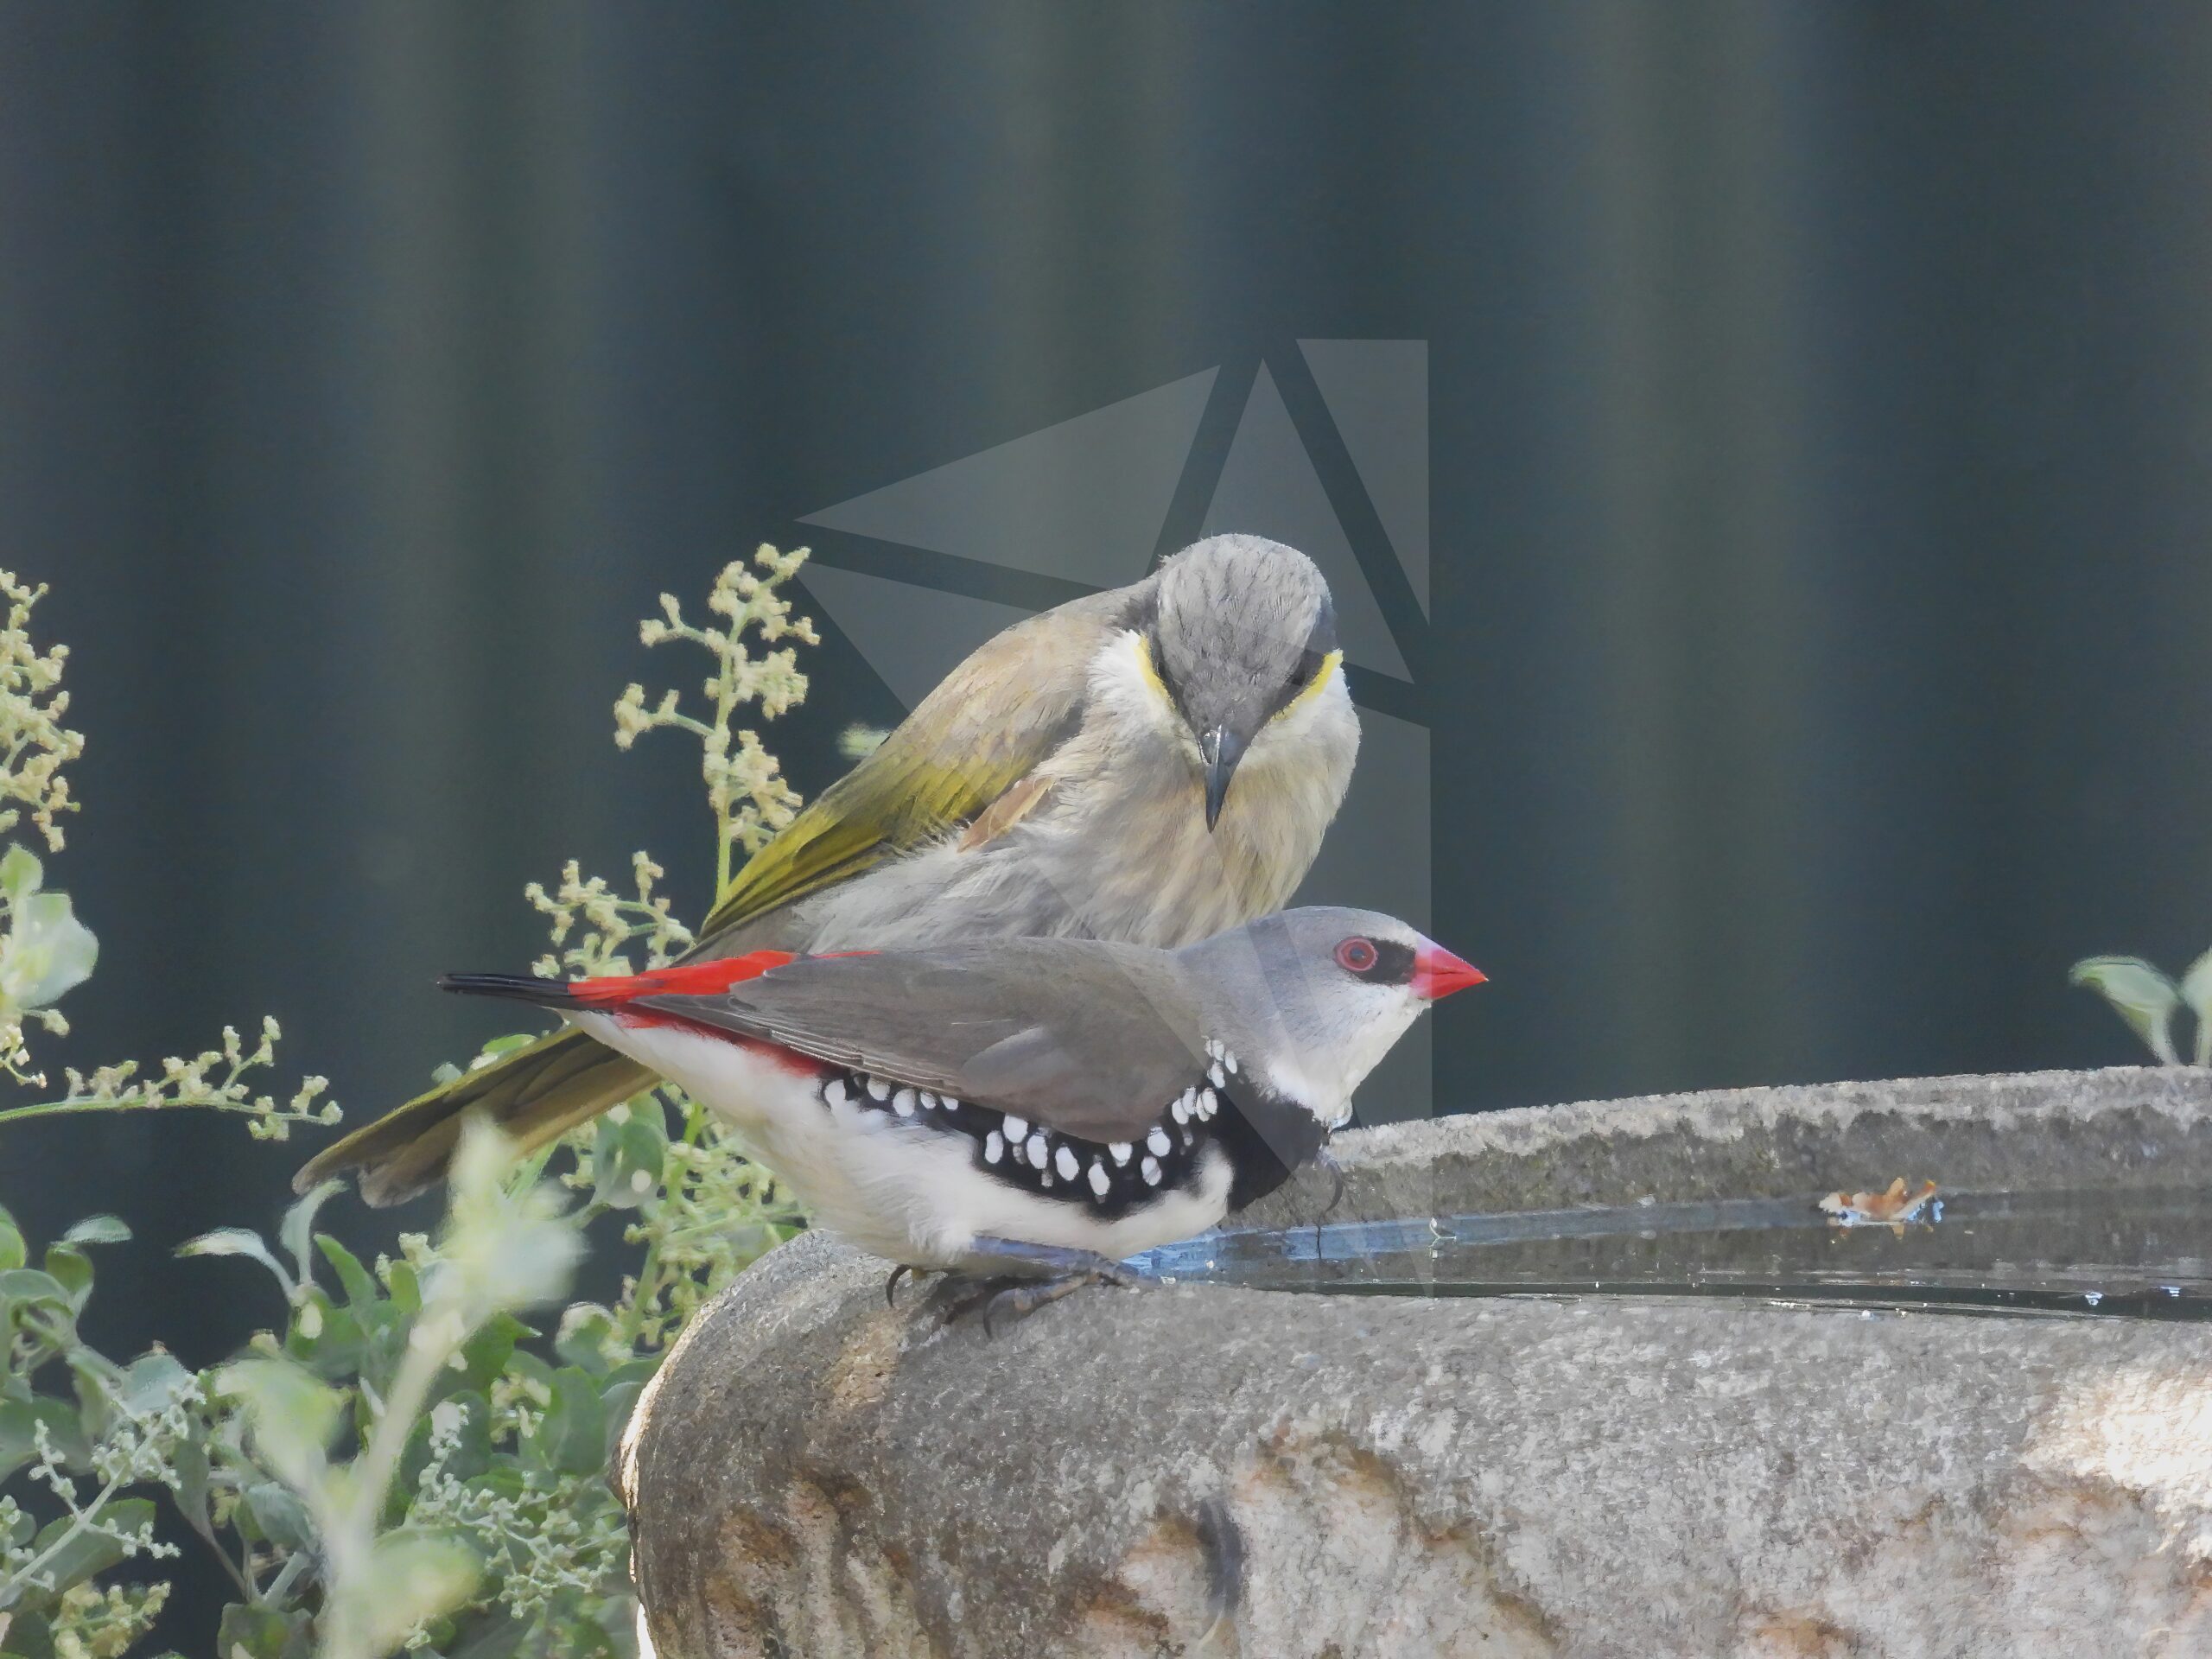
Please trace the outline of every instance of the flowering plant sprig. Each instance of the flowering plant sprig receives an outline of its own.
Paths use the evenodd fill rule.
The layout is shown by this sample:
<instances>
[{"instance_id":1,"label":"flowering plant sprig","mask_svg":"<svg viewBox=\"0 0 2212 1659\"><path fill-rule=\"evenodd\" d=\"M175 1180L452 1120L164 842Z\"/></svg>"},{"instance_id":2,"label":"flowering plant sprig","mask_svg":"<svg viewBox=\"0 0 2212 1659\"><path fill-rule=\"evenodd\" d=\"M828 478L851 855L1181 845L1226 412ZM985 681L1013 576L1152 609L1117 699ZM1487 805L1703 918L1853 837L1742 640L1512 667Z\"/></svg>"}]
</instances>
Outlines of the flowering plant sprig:
<instances>
[{"instance_id":1,"label":"flowering plant sprig","mask_svg":"<svg viewBox=\"0 0 2212 1659\"><path fill-rule=\"evenodd\" d=\"M754 854L792 820L801 802L753 729L731 729L738 709L757 702L764 718L776 718L804 698L808 683L790 646L754 655L744 642L749 627L768 645L787 637L814 645L820 642L810 619L798 616L779 590L809 557L805 547L784 553L763 543L752 559L760 574L737 560L724 568L709 594L709 609L725 619L724 626L702 627L688 623L674 594L661 595L662 617L640 623L640 639L648 647L681 639L712 652L717 664L702 685L712 714L704 721L681 711L679 693L670 689L650 708L643 685L632 683L614 706L617 746L627 750L642 733L664 727L685 730L702 741L702 774L717 825L716 896L728 885L734 847Z\"/></svg>"}]
</instances>

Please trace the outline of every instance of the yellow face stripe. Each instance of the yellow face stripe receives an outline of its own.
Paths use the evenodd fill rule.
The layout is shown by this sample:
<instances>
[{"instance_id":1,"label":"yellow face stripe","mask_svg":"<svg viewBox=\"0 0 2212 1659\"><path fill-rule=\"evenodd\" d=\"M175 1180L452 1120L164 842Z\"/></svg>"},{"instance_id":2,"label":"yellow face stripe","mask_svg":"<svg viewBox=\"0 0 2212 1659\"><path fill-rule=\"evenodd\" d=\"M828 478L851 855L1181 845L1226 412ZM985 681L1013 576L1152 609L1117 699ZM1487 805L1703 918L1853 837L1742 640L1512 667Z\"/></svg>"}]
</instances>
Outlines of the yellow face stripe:
<instances>
[{"instance_id":1,"label":"yellow face stripe","mask_svg":"<svg viewBox=\"0 0 2212 1659\"><path fill-rule=\"evenodd\" d=\"M1277 714L1276 718L1281 718L1319 693L1341 666L1342 652L1340 649L1328 652L1312 678Z\"/></svg>"},{"instance_id":2,"label":"yellow face stripe","mask_svg":"<svg viewBox=\"0 0 2212 1659\"><path fill-rule=\"evenodd\" d=\"M1157 694L1164 706L1173 709L1174 702L1158 671L1150 650L1148 637L1141 632L1133 635L1135 653L1144 678Z\"/></svg>"}]
</instances>

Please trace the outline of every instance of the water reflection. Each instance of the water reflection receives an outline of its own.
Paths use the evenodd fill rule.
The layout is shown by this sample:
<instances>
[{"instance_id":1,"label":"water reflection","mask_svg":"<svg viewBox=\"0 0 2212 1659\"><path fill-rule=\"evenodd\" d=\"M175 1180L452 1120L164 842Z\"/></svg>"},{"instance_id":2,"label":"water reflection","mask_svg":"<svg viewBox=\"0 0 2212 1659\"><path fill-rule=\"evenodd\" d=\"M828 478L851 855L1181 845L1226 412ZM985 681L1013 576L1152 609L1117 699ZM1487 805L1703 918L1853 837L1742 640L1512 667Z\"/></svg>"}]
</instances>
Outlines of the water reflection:
<instances>
[{"instance_id":1,"label":"water reflection","mask_svg":"<svg viewBox=\"0 0 2212 1659\"><path fill-rule=\"evenodd\" d=\"M1153 1252L1139 1263L1158 1277L1298 1291L1414 1295L1679 1295L1751 1298L1791 1304L1942 1312L2212 1320L2212 1198L2196 1189L1946 1193L1915 1223L1839 1227L1817 1209L1817 1196L1425 1217L1224 1232Z\"/></svg>"}]
</instances>

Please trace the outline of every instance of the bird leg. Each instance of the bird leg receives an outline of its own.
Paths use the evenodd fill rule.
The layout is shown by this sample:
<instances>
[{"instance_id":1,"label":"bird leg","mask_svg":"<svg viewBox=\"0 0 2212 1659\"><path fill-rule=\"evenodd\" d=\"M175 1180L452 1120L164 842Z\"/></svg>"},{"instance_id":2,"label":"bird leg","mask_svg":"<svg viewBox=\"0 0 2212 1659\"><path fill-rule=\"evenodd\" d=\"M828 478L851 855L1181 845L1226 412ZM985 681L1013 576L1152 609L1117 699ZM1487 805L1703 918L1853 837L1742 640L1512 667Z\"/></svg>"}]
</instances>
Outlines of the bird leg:
<instances>
[{"instance_id":1,"label":"bird leg","mask_svg":"<svg viewBox=\"0 0 2212 1659\"><path fill-rule=\"evenodd\" d=\"M895 1309L895 1292L902 1278L910 1275L918 1275L921 1270L908 1263L900 1263L893 1266L885 1287L887 1306Z\"/></svg>"},{"instance_id":2,"label":"bird leg","mask_svg":"<svg viewBox=\"0 0 2212 1659\"><path fill-rule=\"evenodd\" d=\"M986 1336L995 1335L1000 1319L1016 1324L1034 1312L1089 1285L1102 1284L1130 1288L1142 1282L1139 1275L1114 1260L1090 1251L1033 1244L984 1236L973 1239L969 1248L972 1255L1003 1259L1018 1269L1028 1269L1015 1284L1001 1285L995 1280L988 1280L978 1292L950 1308L948 1319L957 1319L980 1307Z\"/></svg>"},{"instance_id":3,"label":"bird leg","mask_svg":"<svg viewBox=\"0 0 2212 1659\"><path fill-rule=\"evenodd\" d=\"M1332 1178L1332 1191L1330 1201L1314 1219L1312 1227L1314 1236L1315 1260L1321 1261L1323 1254L1323 1226L1342 1201L1346 1187L1346 1177L1341 1166L1325 1145L1315 1154L1314 1163Z\"/></svg>"},{"instance_id":4,"label":"bird leg","mask_svg":"<svg viewBox=\"0 0 2212 1659\"><path fill-rule=\"evenodd\" d=\"M1342 1202L1346 1189L1347 1179L1342 1166L1325 1146L1316 1153L1314 1160L1317 1166L1327 1173L1332 1182L1332 1198L1319 1217L1317 1222L1325 1222Z\"/></svg>"}]
</instances>

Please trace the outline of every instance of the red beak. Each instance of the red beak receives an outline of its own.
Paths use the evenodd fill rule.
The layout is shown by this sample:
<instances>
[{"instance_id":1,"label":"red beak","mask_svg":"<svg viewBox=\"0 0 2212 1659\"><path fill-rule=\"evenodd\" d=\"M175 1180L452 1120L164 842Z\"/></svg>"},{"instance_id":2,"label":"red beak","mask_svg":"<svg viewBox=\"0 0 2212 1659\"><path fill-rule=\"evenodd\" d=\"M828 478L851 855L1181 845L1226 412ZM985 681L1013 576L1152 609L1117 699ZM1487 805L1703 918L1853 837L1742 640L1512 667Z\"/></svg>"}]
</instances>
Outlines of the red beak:
<instances>
[{"instance_id":1,"label":"red beak","mask_svg":"<svg viewBox=\"0 0 2212 1659\"><path fill-rule=\"evenodd\" d=\"M1486 976L1478 969L1440 946L1429 942L1416 951L1411 987L1416 995L1433 1001L1486 981Z\"/></svg>"}]
</instances>

